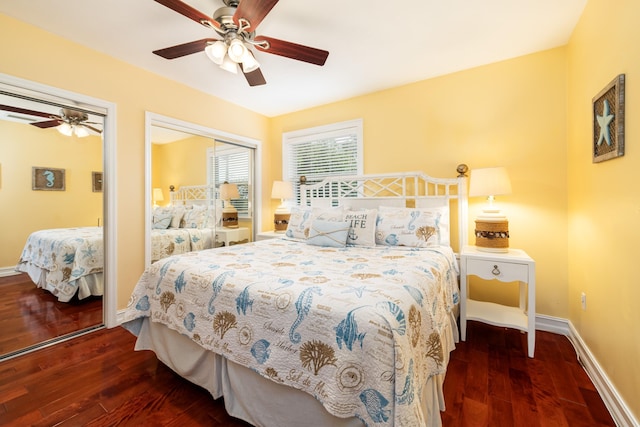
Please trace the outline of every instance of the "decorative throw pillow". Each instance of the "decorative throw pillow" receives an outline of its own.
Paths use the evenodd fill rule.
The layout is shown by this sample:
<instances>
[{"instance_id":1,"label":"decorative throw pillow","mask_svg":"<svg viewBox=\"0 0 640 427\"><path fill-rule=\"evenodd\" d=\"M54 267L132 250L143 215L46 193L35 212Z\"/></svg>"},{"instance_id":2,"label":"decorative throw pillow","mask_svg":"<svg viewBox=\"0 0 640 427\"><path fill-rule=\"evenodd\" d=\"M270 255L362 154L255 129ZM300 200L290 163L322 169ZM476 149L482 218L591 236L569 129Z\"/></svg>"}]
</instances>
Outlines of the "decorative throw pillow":
<instances>
[{"instance_id":1,"label":"decorative throw pillow","mask_svg":"<svg viewBox=\"0 0 640 427\"><path fill-rule=\"evenodd\" d=\"M289 221L285 235L290 238L306 239L306 235L305 230L308 230L310 222L312 209L308 207L292 207Z\"/></svg>"},{"instance_id":2,"label":"decorative throw pillow","mask_svg":"<svg viewBox=\"0 0 640 427\"><path fill-rule=\"evenodd\" d=\"M307 243L312 245L326 247L345 247L350 226L350 222L346 221L313 220L310 225Z\"/></svg>"},{"instance_id":3,"label":"decorative throw pillow","mask_svg":"<svg viewBox=\"0 0 640 427\"><path fill-rule=\"evenodd\" d=\"M176 206L169 208L172 214L171 224L170 224L169 228L180 228L182 220L184 216L185 212L185 208L182 206Z\"/></svg>"},{"instance_id":4,"label":"decorative throw pillow","mask_svg":"<svg viewBox=\"0 0 640 427\"><path fill-rule=\"evenodd\" d=\"M155 210L153 216L153 220L152 229L167 229L171 223L172 217L172 213L170 212Z\"/></svg>"},{"instance_id":5,"label":"decorative throw pillow","mask_svg":"<svg viewBox=\"0 0 640 427\"><path fill-rule=\"evenodd\" d=\"M202 206L194 205L192 208L187 210L184 216L184 224L183 228L205 228L207 221L207 206Z\"/></svg>"},{"instance_id":6,"label":"decorative throw pillow","mask_svg":"<svg viewBox=\"0 0 640 427\"><path fill-rule=\"evenodd\" d=\"M311 222L316 219L330 221L343 221L343 207L328 208L294 207L291 210L291 214L285 235L290 238L304 239L308 238Z\"/></svg>"},{"instance_id":7,"label":"decorative throw pillow","mask_svg":"<svg viewBox=\"0 0 640 427\"><path fill-rule=\"evenodd\" d=\"M363 209L359 210L348 210L344 212L344 220L350 223L350 228L346 243L350 245L371 247L376 246L375 236L377 213L377 209Z\"/></svg>"},{"instance_id":8,"label":"decorative throw pillow","mask_svg":"<svg viewBox=\"0 0 640 427\"><path fill-rule=\"evenodd\" d=\"M447 244L449 235L448 222L443 220L445 208L414 209L410 208L379 207L375 239L377 245L419 247Z\"/></svg>"}]
</instances>

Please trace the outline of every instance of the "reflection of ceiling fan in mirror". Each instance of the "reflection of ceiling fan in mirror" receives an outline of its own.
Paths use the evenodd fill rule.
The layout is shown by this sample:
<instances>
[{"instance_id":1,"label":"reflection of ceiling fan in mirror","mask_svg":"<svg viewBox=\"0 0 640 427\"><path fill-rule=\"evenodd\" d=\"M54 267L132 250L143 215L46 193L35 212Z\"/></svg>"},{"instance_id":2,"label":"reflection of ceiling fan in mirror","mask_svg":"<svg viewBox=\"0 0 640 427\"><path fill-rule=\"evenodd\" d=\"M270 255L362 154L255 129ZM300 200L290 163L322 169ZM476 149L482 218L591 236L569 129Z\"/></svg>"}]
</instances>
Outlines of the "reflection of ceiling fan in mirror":
<instances>
[{"instance_id":1,"label":"reflection of ceiling fan in mirror","mask_svg":"<svg viewBox=\"0 0 640 427\"><path fill-rule=\"evenodd\" d=\"M199 52L204 51L211 60L222 68L236 74L239 66L250 86L264 85L266 83L254 54L249 48L254 47L259 51L273 54L321 66L326 62L329 52L322 50L260 35L256 36L255 30L265 17L278 2L278 0L223 0L226 6L216 10L211 17L204 14L179 0L154 0L159 3L215 31L223 39L208 38L186 43L152 52L166 59L173 59Z\"/></svg>"},{"instance_id":2,"label":"reflection of ceiling fan in mirror","mask_svg":"<svg viewBox=\"0 0 640 427\"><path fill-rule=\"evenodd\" d=\"M30 124L40 128L46 128L57 127L59 132L67 136L75 135L79 137L90 136L89 130L101 135L102 130L90 125L100 124L100 123L88 121L88 117L87 113L65 108L61 109L59 115L36 111L23 108L6 105L0 105L0 110L7 111L33 117L40 117L48 119L44 121L31 121Z\"/></svg>"}]
</instances>

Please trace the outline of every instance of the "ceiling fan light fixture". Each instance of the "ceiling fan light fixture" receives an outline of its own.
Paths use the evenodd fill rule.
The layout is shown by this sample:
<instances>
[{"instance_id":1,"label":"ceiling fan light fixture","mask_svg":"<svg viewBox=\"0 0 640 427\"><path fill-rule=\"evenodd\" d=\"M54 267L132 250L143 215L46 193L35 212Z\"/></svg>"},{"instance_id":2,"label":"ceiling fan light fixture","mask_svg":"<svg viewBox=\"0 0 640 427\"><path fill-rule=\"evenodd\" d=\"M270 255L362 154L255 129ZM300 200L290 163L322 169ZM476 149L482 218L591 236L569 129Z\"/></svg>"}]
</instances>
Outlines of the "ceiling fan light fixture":
<instances>
[{"instance_id":1,"label":"ceiling fan light fixture","mask_svg":"<svg viewBox=\"0 0 640 427\"><path fill-rule=\"evenodd\" d=\"M250 50L247 49L246 53L243 58L242 63L243 72L248 73L254 71L260 67L260 65L253 55Z\"/></svg>"},{"instance_id":2,"label":"ceiling fan light fixture","mask_svg":"<svg viewBox=\"0 0 640 427\"><path fill-rule=\"evenodd\" d=\"M237 74L237 63L235 62L227 55L220 66L223 69L234 74Z\"/></svg>"},{"instance_id":3,"label":"ceiling fan light fixture","mask_svg":"<svg viewBox=\"0 0 640 427\"><path fill-rule=\"evenodd\" d=\"M58 126L57 129L60 133L66 136L72 136L73 132L73 128L72 127L69 123L65 122L64 122Z\"/></svg>"},{"instance_id":4,"label":"ceiling fan light fixture","mask_svg":"<svg viewBox=\"0 0 640 427\"><path fill-rule=\"evenodd\" d=\"M231 40L228 48L227 53L230 59L237 63L243 62L243 59L246 54L248 50L242 41L238 38Z\"/></svg>"},{"instance_id":5,"label":"ceiling fan light fixture","mask_svg":"<svg viewBox=\"0 0 640 427\"><path fill-rule=\"evenodd\" d=\"M89 136L90 134L86 127L85 127L81 125L77 125L75 126L74 127L74 132L77 137L81 137L80 138Z\"/></svg>"},{"instance_id":6,"label":"ceiling fan light fixture","mask_svg":"<svg viewBox=\"0 0 640 427\"><path fill-rule=\"evenodd\" d=\"M219 40L214 43L210 44L205 48L205 52L209 59L218 65L222 65L227 52L227 44L223 41Z\"/></svg>"}]
</instances>

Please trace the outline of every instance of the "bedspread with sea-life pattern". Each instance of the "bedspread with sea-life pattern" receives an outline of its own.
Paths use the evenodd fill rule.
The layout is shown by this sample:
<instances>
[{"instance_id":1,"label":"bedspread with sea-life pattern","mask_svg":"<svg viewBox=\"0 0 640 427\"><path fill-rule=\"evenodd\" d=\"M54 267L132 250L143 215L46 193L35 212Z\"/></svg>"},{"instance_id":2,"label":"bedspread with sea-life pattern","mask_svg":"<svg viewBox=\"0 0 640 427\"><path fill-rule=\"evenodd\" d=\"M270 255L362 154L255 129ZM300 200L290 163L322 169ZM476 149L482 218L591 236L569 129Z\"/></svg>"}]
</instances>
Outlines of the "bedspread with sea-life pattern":
<instances>
[{"instance_id":1,"label":"bedspread with sea-life pattern","mask_svg":"<svg viewBox=\"0 0 640 427\"><path fill-rule=\"evenodd\" d=\"M195 229L197 228L170 228L168 229L155 229L151 230L152 248L151 260L154 262L165 257L184 253L194 251L213 248L215 241L215 230L211 228Z\"/></svg>"},{"instance_id":2,"label":"bedspread with sea-life pattern","mask_svg":"<svg viewBox=\"0 0 640 427\"><path fill-rule=\"evenodd\" d=\"M124 315L125 327L135 333L144 316L189 337L199 344L274 381L305 391L319 400L330 413L340 417L357 417L370 426L425 426L427 414L423 413L422 390L430 376L445 373L447 359L443 342L450 324L450 314L458 301L457 262L450 247L413 248L369 247L325 248L287 239L274 239L169 257L152 264L142 275L134 290Z\"/></svg>"},{"instance_id":3,"label":"bedspread with sea-life pattern","mask_svg":"<svg viewBox=\"0 0 640 427\"><path fill-rule=\"evenodd\" d=\"M85 276L103 271L104 258L103 249L103 227L77 227L75 228L47 229L34 232L27 239L18 264L15 270L29 272L29 267L36 267L46 271L46 289L56 295L61 302L69 302L78 289L77 280Z\"/></svg>"}]
</instances>

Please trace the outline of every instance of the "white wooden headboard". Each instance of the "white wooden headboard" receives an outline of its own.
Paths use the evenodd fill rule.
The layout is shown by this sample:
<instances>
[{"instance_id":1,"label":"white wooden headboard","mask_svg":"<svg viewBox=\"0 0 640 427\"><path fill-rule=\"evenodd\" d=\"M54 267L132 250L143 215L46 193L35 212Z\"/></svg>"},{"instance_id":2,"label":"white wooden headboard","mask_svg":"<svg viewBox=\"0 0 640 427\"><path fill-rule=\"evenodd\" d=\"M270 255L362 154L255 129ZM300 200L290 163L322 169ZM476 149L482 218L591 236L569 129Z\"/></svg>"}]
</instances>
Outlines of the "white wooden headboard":
<instances>
[{"instance_id":1,"label":"white wooden headboard","mask_svg":"<svg viewBox=\"0 0 640 427\"><path fill-rule=\"evenodd\" d=\"M217 198L219 201L218 191L215 186L207 185L198 185L196 186L182 186L175 190L170 190L170 201L172 206L186 205L187 206L196 204L199 205L215 206Z\"/></svg>"},{"instance_id":2,"label":"white wooden headboard","mask_svg":"<svg viewBox=\"0 0 640 427\"><path fill-rule=\"evenodd\" d=\"M342 176L327 177L317 184L306 184L302 176L300 188L300 206L319 206L317 207L344 206L362 208L372 208L380 206L413 207L426 207L449 206L451 233L450 239L453 249L458 253L468 240L468 211L466 165L462 164L457 167L458 176L454 178L435 178L420 172Z\"/></svg>"}]
</instances>

